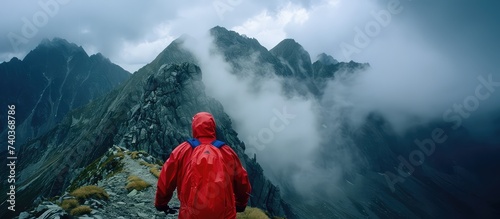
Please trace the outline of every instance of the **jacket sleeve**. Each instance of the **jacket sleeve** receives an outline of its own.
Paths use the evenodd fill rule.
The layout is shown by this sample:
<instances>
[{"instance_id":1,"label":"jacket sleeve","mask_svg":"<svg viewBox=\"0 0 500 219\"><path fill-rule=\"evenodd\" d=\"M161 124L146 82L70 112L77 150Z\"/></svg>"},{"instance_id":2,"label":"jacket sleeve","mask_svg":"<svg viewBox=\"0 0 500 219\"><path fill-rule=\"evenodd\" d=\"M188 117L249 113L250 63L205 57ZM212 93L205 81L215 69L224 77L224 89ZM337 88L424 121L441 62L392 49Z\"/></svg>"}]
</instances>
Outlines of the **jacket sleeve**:
<instances>
[{"instance_id":1,"label":"jacket sleeve","mask_svg":"<svg viewBox=\"0 0 500 219\"><path fill-rule=\"evenodd\" d=\"M172 197L173 193L177 186L177 178L179 162L178 150L174 150L170 155L170 156L164 164L160 173L157 184L157 189L155 199L155 204L154 204L156 208L163 208L167 206Z\"/></svg>"},{"instance_id":2,"label":"jacket sleeve","mask_svg":"<svg viewBox=\"0 0 500 219\"><path fill-rule=\"evenodd\" d=\"M244 209L246 206L248 202L251 191L251 186L249 181L247 172L243 167L237 155L233 152L234 156L235 171L234 180L233 184L236 204L236 209L240 208Z\"/></svg>"}]
</instances>

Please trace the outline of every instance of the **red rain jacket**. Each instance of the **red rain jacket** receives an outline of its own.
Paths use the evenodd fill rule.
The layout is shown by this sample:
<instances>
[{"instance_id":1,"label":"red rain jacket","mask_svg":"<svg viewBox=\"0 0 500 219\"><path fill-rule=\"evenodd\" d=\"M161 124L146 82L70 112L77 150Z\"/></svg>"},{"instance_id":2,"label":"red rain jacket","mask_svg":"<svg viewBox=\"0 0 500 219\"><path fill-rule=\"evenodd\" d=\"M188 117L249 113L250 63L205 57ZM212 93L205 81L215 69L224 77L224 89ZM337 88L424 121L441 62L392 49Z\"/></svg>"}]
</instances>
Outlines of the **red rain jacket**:
<instances>
[{"instance_id":1,"label":"red rain jacket","mask_svg":"<svg viewBox=\"0 0 500 219\"><path fill-rule=\"evenodd\" d=\"M210 197L209 203L215 205L225 205L225 212L221 212L222 218L231 219L236 218L236 207L243 208L247 205L251 188L246 170L242 166L237 154L227 145L220 148L221 153L226 166L224 169L227 173L226 179L231 179L227 183L225 187L220 189L220 194L193 194L191 189L186 187L190 184L185 176L187 168L191 161L191 157L193 149L189 143L183 142L174 149L163 166L158 180L155 201L155 207L160 208L167 206L172 197L174 191L177 186L178 197L181 203L179 214L179 219L193 219L197 218L210 219L221 219L221 216L211 215L203 211L203 207L197 206L188 206L187 200L192 200L196 196ZM203 144L209 144L216 140L215 121L210 113L202 112L197 114L193 117L192 128L193 137L197 139ZM231 200L230 203L219 203L221 200Z\"/></svg>"}]
</instances>

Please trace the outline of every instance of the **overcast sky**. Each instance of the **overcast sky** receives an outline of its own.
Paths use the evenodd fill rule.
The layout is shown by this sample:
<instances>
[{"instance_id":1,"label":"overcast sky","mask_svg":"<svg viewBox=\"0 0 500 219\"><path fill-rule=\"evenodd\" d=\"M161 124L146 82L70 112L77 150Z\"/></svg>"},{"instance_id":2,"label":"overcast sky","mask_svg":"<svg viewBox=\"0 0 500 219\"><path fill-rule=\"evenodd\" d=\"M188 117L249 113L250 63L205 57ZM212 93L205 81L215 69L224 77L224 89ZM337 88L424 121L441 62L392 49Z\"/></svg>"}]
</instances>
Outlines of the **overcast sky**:
<instances>
[{"instance_id":1,"label":"overcast sky","mask_svg":"<svg viewBox=\"0 0 500 219\"><path fill-rule=\"evenodd\" d=\"M360 94L350 99L361 101L357 105L371 101L370 109L377 108L382 111L387 108L386 113L409 112L416 114L439 116L456 101L461 101L473 92L478 83L477 76L494 74L493 80L500 81L496 78L500 69L498 63L500 56L500 12L500 1L439 0L334 0L312 1L303 0L285 1L252 0L176 1L125 1L111 0L105 1L89 0L85 1L67 0L41 0L37 1L5 1L0 9L0 61L7 61L15 56L22 58L44 38L60 37L82 46L90 55L99 52L132 73L151 61L173 40L183 34L202 36L209 28L219 25L257 39L261 44L270 49L285 38L293 38L305 47L314 61L317 54L325 52L342 61L370 62L374 73L358 80L358 85L364 88ZM489 101L481 105L493 104L497 102Z\"/></svg>"},{"instance_id":2,"label":"overcast sky","mask_svg":"<svg viewBox=\"0 0 500 219\"><path fill-rule=\"evenodd\" d=\"M133 72L149 62L174 39L184 33L193 34L220 25L258 39L269 50L284 38L294 38L308 50L313 58L320 52L326 52L341 60L355 60L369 62L373 54L383 54L375 44L388 40L405 41L409 44L414 40L423 41L430 47L445 55L461 53L462 58L489 58L490 64L498 59L499 44L498 5L495 1L468 1L464 0L450 1L399 0L398 14L392 14L390 21L371 37L368 46L346 58L339 47L342 42L352 44L356 34L355 28L365 29L368 24L376 19L370 13L388 9L389 0L370 0L276 1L252 0L176 1L122 1L114 0L104 1L90 0L86 1L68 0L40 0L38 1L5 1L0 9L0 61L7 61L14 56L22 57L44 38L61 37L84 47L89 54L100 52L127 70ZM406 39L400 33L412 33L413 39Z\"/></svg>"}]
</instances>

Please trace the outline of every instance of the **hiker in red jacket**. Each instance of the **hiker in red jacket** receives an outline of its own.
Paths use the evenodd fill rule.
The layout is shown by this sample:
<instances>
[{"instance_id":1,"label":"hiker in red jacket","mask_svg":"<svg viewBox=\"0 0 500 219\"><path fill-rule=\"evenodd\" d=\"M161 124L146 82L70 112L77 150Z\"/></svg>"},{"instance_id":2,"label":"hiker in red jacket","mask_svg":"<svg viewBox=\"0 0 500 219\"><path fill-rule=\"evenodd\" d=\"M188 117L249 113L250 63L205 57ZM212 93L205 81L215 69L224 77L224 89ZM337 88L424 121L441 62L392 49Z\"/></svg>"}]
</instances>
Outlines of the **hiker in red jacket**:
<instances>
[{"instance_id":1,"label":"hiker in red jacket","mask_svg":"<svg viewBox=\"0 0 500 219\"><path fill-rule=\"evenodd\" d=\"M206 112L200 112L193 117L192 126L192 133L194 138L182 143L175 148L163 166L158 180L155 201L155 207L160 211L170 212L168 204L176 187L180 202L179 219L191 218L216 219L236 219L236 212L243 212L247 204L251 188L246 170L242 166L237 154L227 145L223 142L216 140L216 126L213 116Z\"/></svg>"}]
</instances>

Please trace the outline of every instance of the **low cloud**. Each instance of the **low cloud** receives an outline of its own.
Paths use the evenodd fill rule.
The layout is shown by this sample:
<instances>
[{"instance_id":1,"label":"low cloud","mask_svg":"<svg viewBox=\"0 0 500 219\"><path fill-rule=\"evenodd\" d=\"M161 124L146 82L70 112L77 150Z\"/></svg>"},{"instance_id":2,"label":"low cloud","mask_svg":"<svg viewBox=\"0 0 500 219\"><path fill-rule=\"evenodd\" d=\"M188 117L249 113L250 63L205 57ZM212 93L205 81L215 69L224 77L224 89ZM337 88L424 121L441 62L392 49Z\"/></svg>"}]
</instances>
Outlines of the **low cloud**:
<instances>
[{"instance_id":1,"label":"low cloud","mask_svg":"<svg viewBox=\"0 0 500 219\"><path fill-rule=\"evenodd\" d=\"M203 77L207 94L214 97L223 104L225 110L232 118L234 127L238 132L240 137L246 144L246 152L251 158L256 153L257 160L263 167L267 175L276 182L288 179L295 179L294 183L299 189L302 185L302 180L307 178L311 171L311 164L314 160L314 154L320 142L320 137L317 128L317 116L314 110L317 103L313 100L300 97L288 98L283 95L281 78L275 76L271 66L255 66L256 61L250 60L239 60L240 66L249 66L241 71L249 72L237 72L248 77L239 77L234 74L230 64L224 61L220 54L214 52L214 45L209 35L196 36L196 42L186 42L185 47L196 55L203 73ZM256 79L254 72L271 72L268 77L264 79Z\"/></svg>"}]
</instances>

